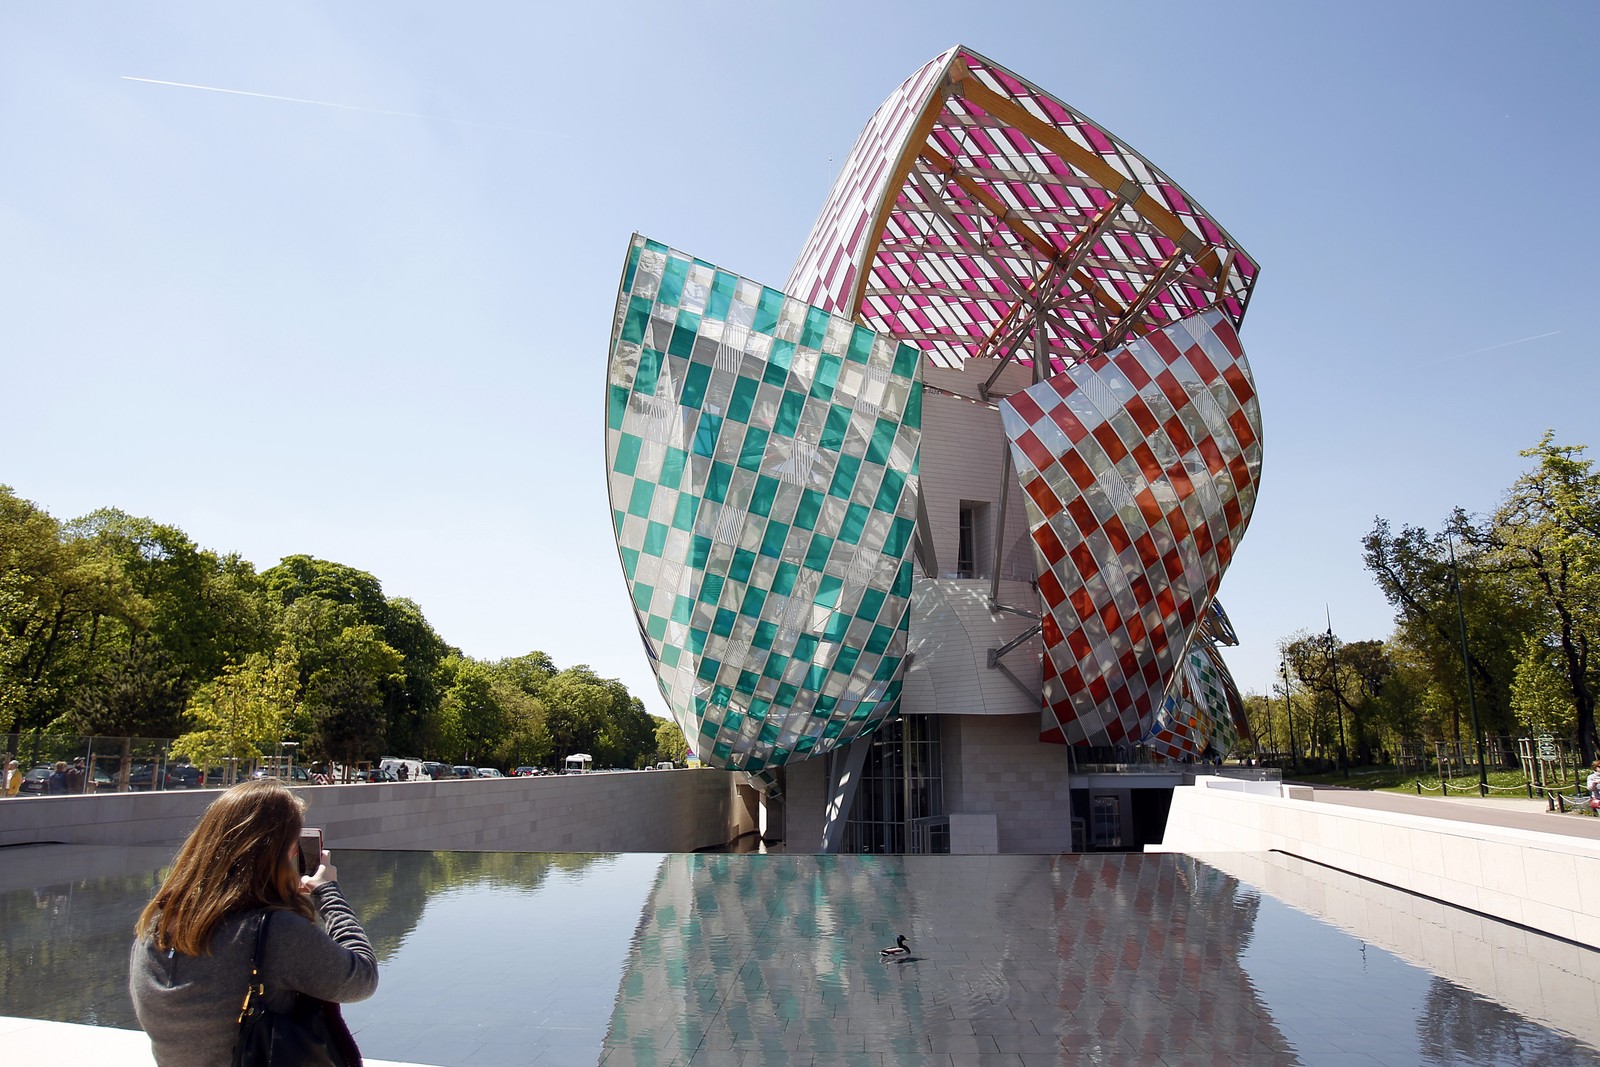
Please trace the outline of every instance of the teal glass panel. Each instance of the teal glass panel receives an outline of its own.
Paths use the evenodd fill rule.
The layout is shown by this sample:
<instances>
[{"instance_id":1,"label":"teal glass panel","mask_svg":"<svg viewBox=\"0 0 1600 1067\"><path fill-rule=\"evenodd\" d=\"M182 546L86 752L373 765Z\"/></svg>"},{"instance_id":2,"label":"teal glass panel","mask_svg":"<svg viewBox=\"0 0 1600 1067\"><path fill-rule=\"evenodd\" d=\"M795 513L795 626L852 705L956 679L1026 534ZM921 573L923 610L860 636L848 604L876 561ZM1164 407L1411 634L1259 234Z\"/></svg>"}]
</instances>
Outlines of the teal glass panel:
<instances>
[{"instance_id":1,"label":"teal glass panel","mask_svg":"<svg viewBox=\"0 0 1600 1067\"><path fill-rule=\"evenodd\" d=\"M634 392L646 396L654 395L657 387L657 381L664 356L660 352L649 348L644 348L640 354L637 372L634 383Z\"/></svg>"},{"instance_id":2,"label":"teal glass panel","mask_svg":"<svg viewBox=\"0 0 1600 1067\"><path fill-rule=\"evenodd\" d=\"M800 501L796 512L794 525L807 530L814 530L825 496L813 490L806 489L802 492Z\"/></svg>"},{"instance_id":3,"label":"teal glass panel","mask_svg":"<svg viewBox=\"0 0 1600 1067\"><path fill-rule=\"evenodd\" d=\"M669 446L664 449L660 476L657 480L660 485L674 489L679 487L687 459L687 453L679 448Z\"/></svg>"},{"instance_id":4,"label":"teal glass panel","mask_svg":"<svg viewBox=\"0 0 1600 1067\"><path fill-rule=\"evenodd\" d=\"M728 638L737 619L737 613L727 609L719 609L716 614L711 631L714 635Z\"/></svg>"},{"instance_id":5,"label":"teal glass panel","mask_svg":"<svg viewBox=\"0 0 1600 1067\"><path fill-rule=\"evenodd\" d=\"M773 655L768 658L762 673L763 677L774 679L780 679L789 661L789 656Z\"/></svg>"},{"instance_id":6,"label":"teal glass panel","mask_svg":"<svg viewBox=\"0 0 1600 1067\"><path fill-rule=\"evenodd\" d=\"M752 701L749 708L748 713L750 717L760 720L766 718L772 707L772 701L758 698Z\"/></svg>"},{"instance_id":7,"label":"teal glass panel","mask_svg":"<svg viewBox=\"0 0 1600 1067\"><path fill-rule=\"evenodd\" d=\"M915 378L920 353L916 348L909 344L903 342L896 351L893 366L893 373L903 378Z\"/></svg>"},{"instance_id":8,"label":"teal glass panel","mask_svg":"<svg viewBox=\"0 0 1600 1067\"><path fill-rule=\"evenodd\" d=\"M811 307L807 312L804 322L799 343L802 347L811 348L819 348L825 336L830 317L828 313L821 308Z\"/></svg>"},{"instance_id":9,"label":"teal glass panel","mask_svg":"<svg viewBox=\"0 0 1600 1067\"><path fill-rule=\"evenodd\" d=\"M779 737L780 731L777 725L773 723L766 723L762 727L759 733L759 739L762 743L771 744L775 742Z\"/></svg>"},{"instance_id":10,"label":"teal glass panel","mask_svg":"<svg viewBox=\"0 0 1600 1067\"><path fill-rule=\"evenodd\" d=\"M759 387L759 382L754 378L740 377L735 384L727 411L727 417L738 422L748 422Z\"/></svg>"},{"instance_id":11,"label":"teal glass panel","mask_svg":"<svg viewBox=\"0 0 1600 1067\"><path fill-rule=\"evenodd\" d=\"M780 707L786 707L792 705L799 693L798 686L790 683L780 685L775 695L775 704Z\"/></svg>"},{"instance_id":12,"label":"teal glass panel","mask_svg":"<svg viewBox=\"0 0 1600 1067\"><path fill-rule=\"evenodd\" d=\"M612 385L608 387L607 408L607 428L614 431L620 431L624 424L624 419L627 409L630 390L622 386Z\"/></svg>"},{"instance_id":13,"label":"teal glass panel","mask_svg":"<svg viewBox=\"0 0 1600 1067\"><path fill-rule=\"evenodd\" d=\"M804 561L804 565L813 570L820 571L824 570L833 547L834 539L818 533L813 536Z\"/></svg>"},{"instance_id":14,"label":"teal glass panel","mask_svg":"<svg viewBox=\"0 0 1600 1067\"><path fill-rule=\"evenodd\" d=\"M648 611L654 592L653 586L642 583L636 583L633 588L633 600L636 608L642 612Z\"/></svg>"},{"instance_id":15,"label":"teal glass panel","mask_svg":"<svg viewBox=\"0 0 1600 1067\"><path fill-rule=\"evenodd\" d=\"M648 517L655 488L655 484L645 481L639 480L634 482L627 513L644 519Z\"/></svg>"},{"instance_id":16,"label":"teal glass panel","mask_svg":"<svg viewBox=\"0 0 1600 1067\"><path fill-rule=\"evenodd\" d=\"M780 401L777 415L774 421L773 433L780 437L792 437L798 428L806 400L805 394L787 390Z\"/></svg>"},{"instance_id":17,"label":"teal glass panel","mask_svg":"<svg viewBox=\"0 0 1600 1067\"><path fill-rule=\"evenodd\" d=\"M712 755L713 759L725 763L731 758L731 746L725 742L718 742L713 746Z\"/></svg>"},{"instance_id":18,"label":"teal glass panel","mask_svg":"<svg viewBox=\"0 0 1600 1067\"><path fill-rule=\"evenodd\" d=\"M867 364L876 334L869 329L858 325L853 332L847 352L847 359L858 364Z\"/></svg>"},{"instance_id":19,"label":"teal glass panel","mask_svg":"<svg viewBox=\"0 0 1600 1067\"><path fill-rule=\"evenodd\" d=\"M656 299L657 304L674 307L680 303L684 281L686 279L689 263L685 260L671 256L667 261Z\"/></svg>"},{"instance_id":20,"label":"teal glass panel","mask_svg":"<svg viewBox=\"0 0 1600 1067\"><path fill-rule=\"evenodd\" d=\"M678 317L667 349L670 355L687 359L692 355L695 340L697 339L700 320L700 316L687 312L682 312Z\"/></svg>"},{"instance_id":21,"label":"teal glass panel","mask_svg":"<svg viewBox=\"0 0 1600 1067\"><path fill-rule=\"evenodd\" d=\"M745 670L740 672L736 688L739 693L746 694L752 694L759 681L759 675L755 672ZM751 712L754 716L754 708Z\"/></svg>"},{"instance_id":22,"label":"teal glass panel","mask_svg":"<svg viewBox=\"0 0 1600 1067\"><path fill-rule=\"evenodd\" d=\"M777 635L777 623L769 621L763 621L757 625L752 640L753 646L769 651Z\"/></svg>"},{"instance_id":23,"label":"teal glass panel","mask_svg":"<svg viewBox=\"0 0 1600 1067\"><path fill-rule=\"evenodd\" d=\"M674 603L670 618L675 622L682 623L690 623L693 610L694 600L687 596L679 595L674 598Z\"/></svg>"},{"instance_id":24,"label":"teal glass panel","mask_svg":"<svg viewBox=\"0 0 1600 1067\"><path fill-rule=\"evenodd\" d=\"M672 521L672 527L687 532L693 529L698 502L697 498L687 493L681 493L677 500ZM657 552L652 554L661 554Z\"/></svg>"},{"instance_id":25,"label":"teal glass panel","mask_svg":"<svg viewBox=\"0 0 1600 1067\"><path fill-rule=\"evenodd\" d=\"M807 633L801 635L797 638L793 653L791 658L804 662L809 662L814 656L819 643L819 638L815 635Z\"/></svg>"},{"instance_id":26,"label":"teal glass panel","mask_svg":"<svg viewBox=\"0 0 1600 1067\"><path fill-rule=\"evenodd\" d=\"M809 396L825 401L831 400L839 372L842 366L842 361L838 356L821 355L815 377Z\"/></svg>"},{"instance_id":27,"label":"teal glass panel","mask_svg":"<svg viewBox=\"0 0 1600 1067\"><path fill-rule=\"evenodd\" d=\"M643 545L643 550L646 554L659 557L665 548L667 531L667 527L657 522L648 522Z\"/></svg>"},{"instance_id":28,"label":"teal glass panel","mask_svg":"<svg viewBox=\"0 0 1600 1067\"><path fill-rule=\"evenodd\" d=\"M847 429L850 423L851 412L849 408L838 405L830 405L825 425L819 443L821 448L831 451L839 451L843 446Z\"/></svg>"},{"instance_id":29,"label":"teal glass panel","mask_svg":"<svg viewBox=\"0 0 1600 1067\"><path fill-rule=\"evenodd\" d=\"M781 557L783 547L786 540L789 528L787 524L775 522L770 522L763 537L759 554L777 559Z\"/></svg>"},{"instance_id":30,"label":"teal glass panel","mask_svg":"<svg viewBox=\"0 0 1600 1067\"><path fill-rule=\"evenodd\" d=\"M770 335L777 327L784 300L783 294L776 290L764 288L757 307L752 327L756 332Z\"/></svg>"},{"instance_id":31,"label":"teal glass panel","mask_svg":"<svg viewBox=\"0 0 1600 1067\"><path fill-rule=\"evenodd\" d=\"M895 519L885 540L883 551L885 555L894 556L902 556L910 545L915 523L911 520L904 517Z\"/></svg>"},{"instance_id":32,"label":"teal glass panel","mask_svg":"<svg viewBox=\"0 0 1600 1067\"><path fill-rule=\"evenodd\" d=\"M886 594L880 590L872 589L863 593L855 613L856 617L869 621L876 619L886 598Z\"/></svg>"},{"instance_id":33,"label":"teal glass panel","mask_svg":"<svg viewBox=\"0 0 1600 1067\"><path fill-rule=\"evenodd\" d=\"M635 574L640 551L624 547L620 552L625 575L631 582Z\"/></svg>"},{"instance_id":34,"label":"teal glass panel","mask_svg":"<svg viewBox=\"0 0 1600 1067\"><path fill-rule=\"evenodd\" d=\"M709 682L714 680L721 663L708 657L702 660L697 676L702 680ZM735 714L730 712L729 715Z\"/></svg>"},{"instance_id":35,"label":"teal glass panel","mask_svg":"<svg viewBox=\"0 0 1600 1067\"><path fill-rule=\"evenodd\" d=\"M882 465L888 464L894 440L899 428L898 423L886 418L878 418L865 456L869 461Z\"/></svg>"},{"instance_id":36,"label":"teal glass panel","mask_svg":"<svg viewBox=\"0 0 1600 1067\"><path fill-rule=\"evenodd\" d=\"M843 646L835 660L834 669L839 672L848 674L853 671L861 653L861 650L848 646Z\"/></svg>"},{"instance_id":37,"label":"teal glass panel","mask_svg":"<svg viewBox=\"0 0 1600 1067\"><path fill-rule=\"evenodd\" d=\"M707 304L706 318L725 321L737 283L737 277L724 271L717 271L713 279Z\"/></svg>"},{"instance_id":38,"label":"teal glass panel","mask_svg":"<svg viewBox=\"0 0 1600 1067\"><path fill-rule=\"evenodd\" d=\"M705 498L716 503L724 503L732 479L733 467L729 464L714 460L709 466L704 491Z\"/></svg>"},{"instance_id":39,"label":"teal glass panel","mask_svg":"<svg viewBox=\"0 0 1600 1067\"><path fill-rule=\"evenodd\" d=\"M777 494L780 482L769 476L759 476L753 489L749 509L753 514L764 516L769 515Z\"/></svg>"},{"instance_id":40,"label":"teal glass panel","mask_svg":"<svg viewBox=\"0 0 1600 1067\"><path fill-rule=\"evenodd\" d=\"M834 607L838 605L840 594L844 584L844 580L836 576L824 575L821 580L814 601L818 606Z\"/></svg>"},{"instance_id":41,"label":"teal glass panel","mask_svg":"<svg viewBox=\"0 0 1600 1067\"><path fill-rule=\"evenodd\" d=\"M924 390L920 383L913 387L907 399L902 416L902 425L914 430L919 430Z\"/></svg>"},{"instance_id":42,"label":"teal glass panel","mask_svg":"<svg viewBox=\"0 0 1600 1067\"><path fill-rule=\"evenodd\" d=\"M907 599L911 596L913 578L911 562L907 561L901 564L897 572L891 591L898 598Z\"/></svg>"},{"instance_id":43,"label":"teal glass panel","mask_svg":"<svg viewBox=\"0 0 1600 1067\"><path fill-rule=\"evenodd\" d=\"M714 455L717 437L722 421L721 417L701 412L697 425L693 449L695 455L710 457Z\"/></svg>"},{"instance_id":44,"label":"teal glass panel","mask_svg":"<svg viewBox=\"0 0 1600 1067\"><path fill-rule=\"evenodd\" d=\"M852 621L852 617L847 613L840 611L836 611L831 614L824 630L824 638L831 642L842 641L845 636Z\"/></svg>"},{"instance_id":45,"label":"teal glass panel","mask_svg":"<svg viewBox=\"0 0 1600 1067\"><path fill-rule=\"evenodd\" d=\"M753 587L746 589L738 613L754 618L759 618L767 596L765 591Z\"/></svg>"},{"instance_id":46,"label":"teal glass panel","mask_svg":"<svg viewBox=\"0 0 1600 1067\"><path fill-rule=\"evenodd\" d=\"M613 469L619 473L630 475L635 473L641 443L641 439L633 434L623 433L620 438L616 458L613 464Z\"/></svg>"},{"instance_id":47,"label":"teal glass panel","mask_svg":"<svg viewBox=\"0 0 1600 1067\"><path fill-rule=\"evenodd\" d=\"M667 645L662 648L660 655L660 662L665 668L674 669L679 665L683 652L678 646Z\"/></svg>"},{"instance_id":48,"label":"teal glass panel","mask_svg":"<svg viewBox=\"0 0 1600 1067\"><path fill-rule=\"evenodd\" d=\"M895 632L892 627L881 625L876 625L873 630L865 646L865 650L868 654L880 655L887 650Z\"/></svg>"},{"instance_id":49,"label":"teal glass panel","mask_svg":"<svg viewBox=\"0 0 1600 1067\"><path fill-rule=\"evenodd\" d=\"M636 297L630 300L620 339L627 344L634 345L642 343L649 319L652 302L646 298Z\"/></svg>"},{"instance_id":50,"label":"teal glass panel","mask_svg":"<svg viewBox=\"0 0 1600 1067\"><path fill-rule=\"evenodd\" d=\"M820 714L824 715L831 714L837 706L837 698L830 696L820 696L816 702L816 711Z\"/></svg>"},{"instance_id":51,"label":"teal glass panel","mask_svg":"<svg viewBox=\"0 0 1600 1067\"><path fill-rule=\"evenodd\" d=\"M686 651L692 655L697 656L703 652L707 635L703 630L691 629L686 637L685 644Z\"/></svg>"},{"instance_id":52,"label":"teal glass panel","mask_svg":"<svg viewBox=\"0 0 1600 1067\"><path fill-rule=\"evenodd\" d=\"M697 598L700 603L714 604L718 602L726 580L725 576L714 574L706 574L702 582L700 592Z\"/></svg>"},{"instance_id":53,"label":"teal glass panel","mask_svg":"<svg viewBox=\"0 0 1600 1067\"><path fill-rule=\"evenodd\" d=\"M631 249L626 264L622 284L622 291L632 290L642 248L636 243Z\"/></svg>"},{"instance_id":54,"label":"teal glass panel","mask_svg":"<svg viewBox=\"0 0 1600 1067\"><path fill-rule=\"evenodd\" d=\"M772 582L772 592L778 595L788 596L792 594L794 585L799 573L799 568L795 563L783 562L778 565Z\"/></svg>"},{"instance_id":55,"label":"teal glass panel","mask_svg":"<svg viewBox=\"0 0 1600 1067\"><path fill-rule=\"evenodd\" d=\"M680 396L680 403L686 407L698 409L703 406L705 389L710 377L712 368L706 364L690 363L684 375L684 382Z\"/></svg>"},{"instance_id":56,"label":"teal glass panel","mask_svg":"<svg viewBox=\"0 0 1600 1067\"><path fill-rule=\"evenodd\" d=\"M846 499L851 497L861 462L857 457L841 455L838 460L838 465L829 488L829 495Z\"/></svg>"},{"instance_id":57,"label":"teal glass panel","mask_svg":"<svg viewBox=\"0 0 1600 1067\"><path fill-rule=\"evenodd\" d=\"M698 570L704 570L709 560L710 552L713 543L710 538L702 536L696 536L691 539L691 553L689 563L692 568Z\"/></svg>"},{"instance_id":58,"label":"teal glass panel","mask_svg":"<svg viewBox=\"0 0 1600 1067\"><path fill-rule=\"evenodd\" d=\"M746 431L741 448L738 464L740 468L752 471L759 471L766 449L769 435L767 431L751 426Z\"/></svg>"},{"instance_id":59,"label":"teal glass panel","mask_svg":"<svg viewBox=\"0 0 1600 1067\"><path fill-rule=\"evenodd\" d=\"M749 581L752 568L756 559L756 553L743 549L735 551L729 571L729 578L740 583Z\"/></svg>"},{"instance_id":60,"label":"teal glass panel","mask_svg":"<svg viewBox=\"0 0 1600 1067\"><path fill-rule=\"evenodd\" d=\"M666 618L651 615L646 627L649 637L653 640L659 642L664 639L667 623Z\"/></svg>"},{"instance_id":61,"label":"teal glass panel","mask_svg":"<svg viewBox=\"0 0 1600 1067\"><path fill-rule=\"evenodd\" d=\"M906 478L901 472L886 468L873 506L878 510L893 513L897 510Z\"/></svg>"},{"instance_id":62,"label":"teal glass panel","mask_svg":"<svg viewBox=\"0 0 1600 1067\"><path fill-rule=\"evenodd\" d=\"M828 671L820 665L813 665L808 670L801 684L804 689L811 691L819 691L825 683Z\"/></svg>"},{"instance_id":63,"label":"teal glass panel","mask_svg":"<svg viewBox=\"0 0 1600 1067\"><path fill-rule=\"evenodd\" d=\"M871 509L861 504L852 504L847 508L845 516L841 524L838 539L847 544L854 545L858 544L864 531Z\"/></svg>"}]
</instances>

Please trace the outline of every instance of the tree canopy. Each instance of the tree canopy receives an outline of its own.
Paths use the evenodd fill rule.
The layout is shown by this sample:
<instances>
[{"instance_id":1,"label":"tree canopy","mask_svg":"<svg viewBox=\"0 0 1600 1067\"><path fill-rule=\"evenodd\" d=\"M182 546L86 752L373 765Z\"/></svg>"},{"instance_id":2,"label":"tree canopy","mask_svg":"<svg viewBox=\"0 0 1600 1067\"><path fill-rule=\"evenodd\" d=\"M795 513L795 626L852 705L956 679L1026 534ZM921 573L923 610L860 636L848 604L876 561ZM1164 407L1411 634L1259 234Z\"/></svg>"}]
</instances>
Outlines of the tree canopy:
<instances>
[{"instance_id":1,"label":"tree canopy","mask_svg":"<svg viewBox=\"0 0 1600 1067\"><path fill-rule=\"evenodd\" d=\"M354 567L300 553L260 572L240 556L203 549L176 527L107 507L64 523L0 485L0 732L9 751L19 751L20 735L33 731L177 739L173 751L199 764L271 754L280 741L295 741L303 758L356 763L394 754L453 763L554 766L568 751L589 750L607 766L645 766L657 756L656 723L618 680L597 678L586 666L561 669L542 651L490 662L469 658L438 635L414 600L386 596L378 577Z\"/></svg>"}]
</instances>

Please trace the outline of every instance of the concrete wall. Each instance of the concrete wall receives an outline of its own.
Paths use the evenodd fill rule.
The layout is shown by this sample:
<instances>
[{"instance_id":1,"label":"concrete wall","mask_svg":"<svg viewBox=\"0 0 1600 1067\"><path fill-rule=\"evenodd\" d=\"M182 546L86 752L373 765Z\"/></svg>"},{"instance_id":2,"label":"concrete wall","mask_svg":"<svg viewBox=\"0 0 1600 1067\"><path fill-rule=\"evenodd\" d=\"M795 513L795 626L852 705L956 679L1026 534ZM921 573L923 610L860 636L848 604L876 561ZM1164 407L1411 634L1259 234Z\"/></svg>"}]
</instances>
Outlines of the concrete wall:
<instances>
[{"instance_id":1,"label":"concrete wall","mask_svg":"<svg viewBox=\"0 0 1600 1067\"><path fill-rule=\"evenodd\" d=\"M610 852L681 852L722 845L753 826L746 806L735 801L739 776L707 769L521 778L324 786L300 790L308 801L307 824L324 828L329 847L393 850ZM217 793L210 790L61 797L34 797L0 800L0 845L46 842L82 844L179 844Z\"/></svg>"},{"instance_id":2,"label":"concrete wall","mask_svg":"<svg viewBox=\"0 0 1600 1067\"><path fill-rule=\"evenodd\" d=\"M1324 803L1243 790L1238 783L1211 789L1212 780L1200 779L1194 786L1175 789L1163 845L1149 850L1196 853L1276 850L1600 949L1600 843L1569 836Z\"/></svg>"},{"instance_id":3,"label":"concrete wall","mask_svg":"<svg viewBox=\"0 0 1600 1067\"><path fill-rule=\"evenodd\" d=\"M994 815L999 853L1068 853L1071 848L1071 806L1067 775L1067 753L1064 747L1039 742L1039 712L1001 717L985 716L946 716L941 719L946 811L952 815Z\"/></svg>"}]
</instances>

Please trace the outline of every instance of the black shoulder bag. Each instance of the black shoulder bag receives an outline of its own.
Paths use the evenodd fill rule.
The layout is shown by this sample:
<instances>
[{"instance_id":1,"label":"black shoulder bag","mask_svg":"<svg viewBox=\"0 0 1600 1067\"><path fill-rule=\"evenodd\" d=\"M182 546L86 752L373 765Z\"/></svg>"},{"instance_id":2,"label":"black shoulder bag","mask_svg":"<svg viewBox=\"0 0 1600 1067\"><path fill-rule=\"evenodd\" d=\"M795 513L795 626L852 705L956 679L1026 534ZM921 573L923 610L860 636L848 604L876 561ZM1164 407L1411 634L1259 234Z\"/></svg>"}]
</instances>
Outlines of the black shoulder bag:
<instances>
[{"instance_id":1,"label":"black shoulder bag","mask_svg":"<svg viewBox=\"0 0 1600 1067\"><path fill-rule=\"evenodd\" d=\"M232 1067L361 1067L361 1056L336 1005L296 992L290 1012L279 1012L268 1009L264 1002L265 988L260 978L267 926L272 909L266 909L258 920L249 983L239 1018L239 1035L233 1052Z\"/></svg>"}]
</instances>

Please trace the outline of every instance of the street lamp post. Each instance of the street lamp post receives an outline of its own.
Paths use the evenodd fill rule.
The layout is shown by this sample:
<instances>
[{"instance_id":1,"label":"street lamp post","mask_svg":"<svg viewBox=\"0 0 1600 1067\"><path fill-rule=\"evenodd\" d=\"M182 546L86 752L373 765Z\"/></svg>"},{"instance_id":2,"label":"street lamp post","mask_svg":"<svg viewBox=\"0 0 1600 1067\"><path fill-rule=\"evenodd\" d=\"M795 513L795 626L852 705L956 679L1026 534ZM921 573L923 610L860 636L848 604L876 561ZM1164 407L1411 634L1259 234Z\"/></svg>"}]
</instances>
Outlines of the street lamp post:
<instances>
[{"instance_id":1,"label":"street lamp post","mask_svg":"<svg viewBox=\"0 0 1600 1067\"><path fill-rule=\"evenodd\" d=\"M1292 714L1292 705L1290 697L1290 682L1287 670L1286 659L1280 659L1280 669L1284 682L1284 692L1290 744L1290 761L1292 770L1298 771L1298 751L1294 728L1294 722Z\"/></svg>"},{"instance_id":2,"label":"street lamp post","mask_svg":"<svg viewBox=\"0 0 1600 1067\"><path fill-rule=\"evenodd\" d=\"M1461 647L1478 768L1480 796L1488 796L1483 736L1480 726L1468 650L1467 634L1458 569L1453 547L1453 539L1447 534L1452 583L1458 615Z\"/></svg>"},{"instance_id":3,"label":"street lamp post","mask_svg":"<svg viewBox=\"0 0 1600 1067\"><path fill-rule=\"evenodd\" d=\"M1349 777L1344 721L1338 685L1335 649L1335 639L1331 626L1330 617L1326 636L1331 685L1339 729L1339 761L1341 777Z\"/></svg>"}]
</instances>

